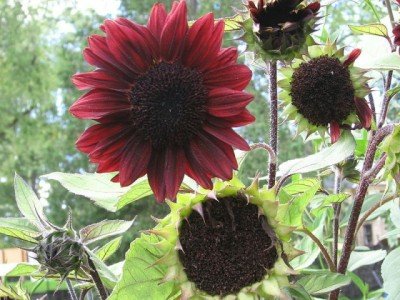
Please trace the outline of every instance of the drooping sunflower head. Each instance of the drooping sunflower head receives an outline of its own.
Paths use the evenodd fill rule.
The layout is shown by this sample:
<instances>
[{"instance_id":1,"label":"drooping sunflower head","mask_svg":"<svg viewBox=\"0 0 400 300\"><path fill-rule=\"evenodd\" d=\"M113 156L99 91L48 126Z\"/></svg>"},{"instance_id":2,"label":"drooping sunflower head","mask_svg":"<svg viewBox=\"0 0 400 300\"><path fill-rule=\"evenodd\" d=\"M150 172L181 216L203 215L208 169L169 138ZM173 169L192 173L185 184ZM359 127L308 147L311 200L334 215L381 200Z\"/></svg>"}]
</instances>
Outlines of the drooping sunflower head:
<instances>
[{"instance_id":1,"label":"drooping sunflower head","mask_svg":"<svg viewBox=\"0 0 400 300\"><path fill-rule=\"evenodd\" d=\"M257 4L253 1L248 1L247 7L250 13L251 18L245 23L244 27L246 30L245 39L251 40L251 34L255 35L255 41L259 44L266 56L275 59L290 59L303 48L307 38L314 30L315 23L317 19L317 14L320 8L320 2L314 2L308 5L302 4L303 0L259 0Z\"/></svg>"},{"instance_id":2,"label":"drooping sunflower head","mask_svg":"<svg viewBox=\"0 0 400 300\"><path fill-rule=\"evenodd\" d=\"M298 133L305 131L309 134L317 131L323 136L329 127L332 142L336 142L340 135L340 129L350 129L356 123L367 129L371 128L372 112L364 98L368 93L367 78L363 76L365 72L353 66L354 62L361 53L359 49L352 51L348 58L344 56L343 49L336 49L335 45L329 44L325 46L309 46L309 56L304 56L303 60L295 59L291 67L283 68L281 72L283 79L279 83L282 89L281 98L286 106L284 112L287 117L294 120L298 123Z\"/></svg>"},{"instance_id":3,"label":"drooping sunflower head","mask_svg":"<svg viewBox=\"0 0 400 300\"><path fill-rule=\"evenodd\" d=\"M173 294L180 293L183 299L207 299L211 297L222 298L228 296L260 296L268 299L282 295L281 287L289 285L287 276L293 271L284 262L299 254L289 244L291 228L280 224L276 219L278 204L272 190L258 189L257 184L253 184L250 188L246 188L242 183L235 179L229 182L217 182L214 192L195 195L185 194L179 195L176 203L168 202L171 208L171 213L159 222L158 226L149 232L158 236L155 245L162 250L156 263L168 267L165 273L163 282L173 282L175 287Z\"/></svg>"},{"instance_id":4,"label":"drooping sunflower head","mask_svg":"<svg viewBox=\"0 0 400 300\"><path fill-rule=\"evenodd\" d=\"M185 174L191 177L205 188L212 188L211 178L231 179L233 170L237 168L233 147L248 151L248 144L232 129L253 122L254 118L245 107L254 97L243 91L250 81L252 74L249 68L237 63L238 54L236 48L221 48L224 29L223 21L215 22L213 14L207 14L188 27L186 1L174 2L171 12L167 13L163 4L155 4L151 12L147 26L143 26L126 19L106 20L101 27L106 36L92 35L89 39L89 47L84 50L84 57L89 64L98 68L94 71L75 75L72 80L78 88L89 91L75 102L69 110L77 118L94 120L98 123L86 130L77 142L78 149L88 154L91 161L98 164L98 172L119 172L114 181L120 182L122 186L127 186L146 173L157 200L174 199Z\"/></svg>"}]
</instances>

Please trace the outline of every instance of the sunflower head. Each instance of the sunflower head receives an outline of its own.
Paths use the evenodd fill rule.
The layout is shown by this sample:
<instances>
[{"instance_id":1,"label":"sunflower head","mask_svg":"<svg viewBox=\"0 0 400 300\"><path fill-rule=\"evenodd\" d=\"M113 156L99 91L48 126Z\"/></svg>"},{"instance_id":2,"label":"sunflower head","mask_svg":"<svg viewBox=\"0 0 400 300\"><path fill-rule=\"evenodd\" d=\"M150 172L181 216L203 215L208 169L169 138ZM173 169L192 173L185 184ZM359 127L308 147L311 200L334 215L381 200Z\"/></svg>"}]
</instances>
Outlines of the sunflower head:
<instances>
[{"instance_id":1,"label":"sunflower head","mask_svg":"<svg viewBox=\"0 0 400 300\"><path fill-rule=\"evenodd\" d=\"M217 182L213 191L200 191L197 195L189 194L180 194L176 203L168 202L171 211L150 233L158 236L156 244L158 248L162 250L156 263L167 266L163 282L173 282L175 287L175 293L180 293L184 299L192 298L199 299L215 297L217 299L234 295L240 297L254 297L259 296L267 299L282 296L281 287L289 285L288 276L293 271L287 266L286 262L300 253L289 245L291 228L280 224L276 219L278 203L272 190L259 189L257 181L247 188L235 178L229 182Z\"/></svg>"},{"instance_id":2,"label":"sunflower head","mask_svg":"<svg viewBox=\"0 0 400 300\"><path fill-rule=\"evenodd\" d=\"M351 129L354 124L359 124L362 128L370 129L372 120L372 112L364 98L368 94L369 90L366 84L368 78L364 77L365 72L352 65L361 52L358 48L352 51L348 57L344 56L344 49L337 49L333 43L325 46L312 46L308 48L308 56L303 56L303 59L295 59L291 67L283 68L280 73L283 79L278 82L282 89L281 98L286 106L284 112L287 117L296 121L298 125L298 133L305 131L308 135L317 131L323 136L329 127L332 142L336 142L340 135L341 129Z\"/></svg>"},{"instance_id":3,"label":"sunflower head","mask_svg":"<svg viewBox=\"0 0 400 300\"><path fill-rule=\"evenodd\" d=\"M243 38L250 44L257 44L261 49L261 53L265 54L266 57L274 59L292 59L303 47L307 38L314 30L315 23L317 19L317 14L320 8L320 2L314 2L308 5L302 4L303 0L259 0L257 4L255 1L248 1L247 7L250 13L251 18L244 22L243 26L246 32Z\"/></svg>"},{"instance_id":4,"label":"sunflower head","mask_svg":"<svg viewBox=\"0 0 400 300\"><path fill-rule=\"evenodd\" d=\"M252 73L248 67L237 63L238 53L236 48L222 48L224 25L222 21L216 22L210 12L188 27L186 1L175 2L169 14L162 3L158 3L153 6L147 25L141 25L126 19L106 20L101 27L105 35L93 35L89 37L89 46L83 51L86 61L97 68L93 71L74 75L73 80L78 89L90 90L71 106L70 111L77 118L94 120L98 123L86 130L77 142L77 148L88 155L92 162L98 164L98 172L118 172L113 180L126 187L146 175L157 200L161 202L167 199L174 200L185 175L192 178L205 188L212 188L212 178L216 177L225 180L231 179L237 166L233 148L249 151L249 144L232 129L254 122L254 118L246 108L254 97L243 91L251 79Z\"/></svg>"},{"instance_id":5,"label":"sunflower head","mask_svg":"<svg viewBox=\"0 0 400 300\"><path fill-rule=\"evenodd\" d=\"M45 270L50 274L55 274L59 275L63 278L67 276L70 272L78 270L85 259L86 255L82 244L73 237L67 232L61 232L57 231L49 234L39 241L37 246L32 251L36 253L38 261Z\"/></svg>"}]
</instances>

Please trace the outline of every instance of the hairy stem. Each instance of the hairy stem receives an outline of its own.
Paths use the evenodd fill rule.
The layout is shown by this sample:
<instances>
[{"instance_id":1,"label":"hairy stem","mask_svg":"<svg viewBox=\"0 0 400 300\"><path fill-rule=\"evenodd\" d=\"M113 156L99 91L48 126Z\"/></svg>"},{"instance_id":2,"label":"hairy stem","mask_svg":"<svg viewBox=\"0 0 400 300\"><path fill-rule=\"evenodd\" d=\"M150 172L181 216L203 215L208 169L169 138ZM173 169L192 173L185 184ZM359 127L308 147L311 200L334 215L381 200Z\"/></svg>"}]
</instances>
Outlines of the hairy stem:
<instances>
[{"instance_id":1,"label":"hairy stem","mask_svg":"<svg viewBox=\"0 0 400 300\"><path fill-rule=\"evenodd\" d=\"M338 260L338 247L339 237L340 219L341 207L341 203L337 203L333 205L334 211L333 230L334 228L333 235L333 260L335 267L336 268L337 268ZM335 177L334 192L335 194L339 194L341 189L342 173L340 168L336 166L335 171Z\"/></svg>"},{"instance_id":2,"label":"hairy stem","mask_svg":"<svg viewBox=\"0 0 400 300\"><path fill-rule=\"evenodd\" d=\"M65 279L68 289L71 299L72 300L78 300L78 299L77 295L69 278L67 278Z\"/></svg>"},{"instance_id":3,"label":"hairy stem","mask_svg":"<svg viewBox=\"0 0 400 300\"><path fill-rule=\"evenodd\" d=\"M378 128L382 128L385 123L387 116L389 106L391 98L393 98L387 95L387 91L390 89L392 82L393 74L393 70L392 70L388 72L388 74L385 86L383 104L382 104L380 120L378 126Z\"/></svg>"},{"instance_id":4,"label":"hairy stem","mask_svg":"<svg viewBox=\"0 0 400 300\"><path fill-rule=\"evenodd\" d=\"M308 235L317 245L320 249L323 256L331 272L336 272L336 267L329 254L327 250L323 244L321 242L312 232L305 228L298 230Z\"/></svg>"},{"instance_id":5,"label":"hairy stem","mask_svg":"<svg viewBox=\"0 0 400 300\"><path fill-rule=\"evenodd\" d=\"M257 143L250 145L251 150L262 149L263 149L269 153L269 163L271 163L271 162L276 164L277 160L276 154L271 146L265 143Z\"/></svg>"},{"instance_id":6,"label":"hairy stem","mask_svg":"<svg viewBox=\"0 0 400 300\"><path fill-rule=\"evenodd\" d=\"M276 156L277 156L278 152L278 106L277 83L277 61L271 61L269 65L270 85L270 144ZM269 176L268 187L271 188L275 185L276 177L277 162L270 161L269 166Z\"/></svg>"},{"instance_id":7,"label":"hairy stem","mask_svg":"<svg viewBox=\"0 0 400 300\"><path fill-rule=\"evenodd\" d=\"M366 153L360 182L356 192L353 206L346 231L342 253L337 270L340 273L345 274L353 248L353 244L357 226L360 216L362 207L369 187L372 182L384 165L386 159L386 155L382 156L378 162L373 168L374 158L379 145L385 137L392 133L395 125L388 125L378 130L376 134L370 142ZM341 290L335 290L330 295L329 300L337 300Z\"/></svg>"},{"instance_id":8,"label":"hairy stem","mask_svg":"<svg viewBox=\"0 0 400 300\"><path fill-rule=\"evenodd\" d=\"M98 292L100 296L101 300L106 300L108 296L108 293L104 286L102 282L99 274L93 262L89 256L88 260L90 269L89 273L92 278Z\"/></svg>"}]
</instances>

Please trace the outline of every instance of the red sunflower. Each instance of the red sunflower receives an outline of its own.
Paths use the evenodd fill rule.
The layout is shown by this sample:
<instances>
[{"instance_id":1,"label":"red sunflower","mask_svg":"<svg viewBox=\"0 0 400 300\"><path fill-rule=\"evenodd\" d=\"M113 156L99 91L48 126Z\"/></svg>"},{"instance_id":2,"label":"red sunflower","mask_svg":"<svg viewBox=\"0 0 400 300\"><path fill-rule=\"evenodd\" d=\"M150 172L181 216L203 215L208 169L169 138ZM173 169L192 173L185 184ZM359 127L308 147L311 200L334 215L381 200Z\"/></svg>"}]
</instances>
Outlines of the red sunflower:
<instances>
[{"instance_id":1,"label":"red sunflower","mask_svg":"<svg viewBox=\"0 0 400 300\"><path fill-rule=\"evenodd\" d=\"M163 4L157 3L153 7L146 27L126 19L106 20L101 27L106 36L93 35L88 38L89 47L84 50L85 61L98 68L91 72L73 75L73 81L78 89L90 90L71 106L70 111L76 118L96 120L97 124L87 129L76 143L78 150L88 154L91 161L98 164L98 172L119 172L112 180L123 186L127 186L146 174L157 201L175 198L185 174L192 178L205 188L212 189L212 177L230 180L234 169L238 167L232 146L245 151L249 149L248 143L231 128L253 123L254 118L246 108L254 97L243 91L251 79L252 74L249 68L237 63L238 54L236 48L221 48L224 30L223 21L215 22L212 14L207 14L188 27L186 2L174 2L171 12L167 13Z\"/></svg>"}]
</instances>

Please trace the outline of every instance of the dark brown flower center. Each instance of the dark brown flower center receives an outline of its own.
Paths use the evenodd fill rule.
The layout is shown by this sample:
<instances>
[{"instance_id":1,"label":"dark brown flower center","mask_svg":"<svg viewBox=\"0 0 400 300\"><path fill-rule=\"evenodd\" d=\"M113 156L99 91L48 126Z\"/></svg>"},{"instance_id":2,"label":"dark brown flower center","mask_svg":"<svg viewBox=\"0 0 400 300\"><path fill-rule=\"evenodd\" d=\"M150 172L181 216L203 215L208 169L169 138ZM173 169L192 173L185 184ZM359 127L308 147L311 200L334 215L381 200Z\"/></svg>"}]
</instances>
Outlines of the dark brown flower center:
<instances>
[{"instance_id":1,"label":"dark brown flower center","mask_svg":"<svg viewBox=\"0 0 400 300\"><path fill-rule=\"evenodd\" d=\"M291 84L291 92L292 102L297 108L300 113L312 124L325 126L334 121L340 123L347 119L348 116L355 111L355 105L354 101L355 93L349 70L336 58L323 56L301 64L294 72Z\"/></svg>"},{"instance_id":2,"label":"dark brown flower center","mask_svg":"<svg viewBox=\"0 0 400 300\"><path fill-rule=\"evenodd\" d=\"M207 97L208 92L203 83L203 79L201 75L198 71L187 68L178 63L167 63L163 62L154 66L143 76L137 80L134 87L131 92L130 98L133 105L133 115L132 120L135 128L142 138L146 140L150 139L154 148L162 149L168 146L181 146L186 144L202 127L205 117Z\"/></svg>"},{"instance_id":3,"label":"dark brown flower center","mask_svg":"<svg viewBox=\"0 0 400 300\"><path fill-rule=\"evenodd\" d=\"M196 287L206 292L210 295L225 295L238 292L243 288L251 285L262 280L268 270L272 269L278 258L277 250L274 243L275 238L270 235L271 230L264 216L258 216L258 206L248 203L244 197L238 196L206 201L203 205L204 218L196 211L192 212L187 220L182 221L179 237L183 250L179 252L179 256L189 280L195 283Z\"/></svg>"}]
</instances>

